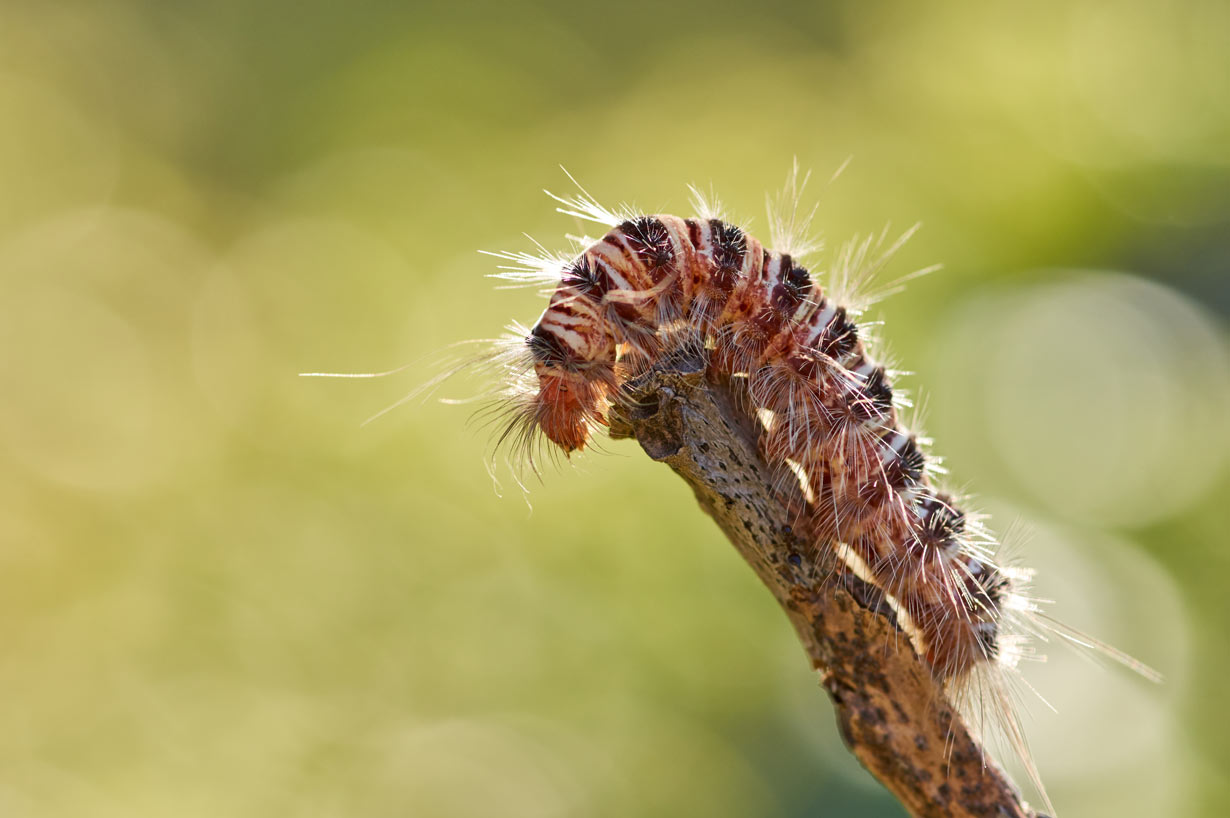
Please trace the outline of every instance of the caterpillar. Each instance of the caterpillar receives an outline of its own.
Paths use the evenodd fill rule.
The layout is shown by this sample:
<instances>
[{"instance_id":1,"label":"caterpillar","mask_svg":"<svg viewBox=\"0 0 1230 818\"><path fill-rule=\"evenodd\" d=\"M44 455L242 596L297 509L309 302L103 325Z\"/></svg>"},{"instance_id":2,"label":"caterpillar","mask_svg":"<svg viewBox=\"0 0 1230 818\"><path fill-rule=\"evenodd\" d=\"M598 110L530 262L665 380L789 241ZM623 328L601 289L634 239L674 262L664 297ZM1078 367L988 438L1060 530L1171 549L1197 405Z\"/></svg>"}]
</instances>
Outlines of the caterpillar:
<instances>
[{"instance_id":1,"label":"caterpillar","mask_svg":"<svg viewBox=\"0 0 1230 818\"><path fill-rule=\"evenodd\" d=\"M518 281L549 283L548 305L532 327L514 329L501 355L509 416L499 440L514 440L531 452L539 435L564 456L587 448L604 425L624 383L674 351L700 352L713 379L742 379L748 412L759 420L759 447L779 486L796 480L807 499L801 514L817 544L839 543L839 556L893 599L921 655L957 699L989 706L1052 815L1054 811L1028 750L1006 681L1022 660L1033 656L1029 636L1055 633L1072 644L1099 652L1156 681L1156 672L1128 656L1050 618L1029 592L1030 571L999 559L997 541L981 517L937 484L943 471L928 450L929 441L905 425L901 411L910 403L894 382L894 371L878 360L860 318L862 305L841 302L840 290L870 277L910 234L877 253L885 240L850 243L839 257L828 288L799 260L812 246L800 233L797 203L802 186L796 168L787 185L794 203L770 212L772 250L743 228L726 220L693 188L698 216L608 211L582 188L572 197L553 196L561 212L608 228L599 239L579 238L575 255L494 253L513 264L498 275Z\"/></svg>"},{"instance_id":2,"label":"caterpillar","mask_svg":"<svg viewBox=\"0 0 1230 818\"><path fill-rule=\"evenodd\" d=\"M617 219L588 198L568 202L576 213L610 224L610 230L565 264L545 311L524 338L538 386L514 426L527 420L566 454L586 448L622 382L681 344L706 350L713 377L744 376L753 411L773 419L764 424L760 442L767 463L784 479L795 477L806 486L810 527L823 540L844 543L909 616L920 633L926 660L946 679L960 678L985 661L1011 661L1014 648L999 637L999 622L1008 610L1031 605L1015 586L1021 578L996 566L991 535L950 496L932 486L932 466L919 437L902 427L891 373L869 351L851 309L836 302L790 253L771 250L737 226L717 218L684 218L668 215L632 215Z\"/></svg>"},{"instance_id":3,"label":"caterpillar","mask_svg":"<svg viewBox=\"0 0 1230 818\"><path fill-rule=\"evenodd\" d=\"M600 238L574 237L576 252L564 256L546 251L488 253L507 262L496 275L515 284L546 285L547 306L531 327L517 324L485 354L444 372L379 415L478 362L495 372L496 448L510 447L534 468L542 449L567 456L592 446L621 397L621 386L668 356L685 351L704 360L713 381L741 382L742 410L757 422L759 448L776 487L797 486L805 500L798 520L819 549L833 543L841 562L889 596L918 653L959 703L974 709L1009 742L1051 814L1055 812L1029 752L1011 685L1021 661L1035 657L1030 638L1054 634L1070 645L1104 655L1157 682L1160 674L1131 657L1049 617L1028 589L1032 572L1000 557L998 540L965 499L943 489L940 461L929 452L930 441L902 418L911 401L895 383L897 372L880 360L861 316L872 294L859 293L913 231L890 243L884 234L845 245L824 281L800 261L818 247L804 234L815 209L800 217L799 202L808 177L799 178L797 164L777 205L770 205L770 247L720 214L720 203L692 189L695 217L606 209L578 184L575 196L552 196L559 212L607 228Z\"/></svg>"}]
</instances>

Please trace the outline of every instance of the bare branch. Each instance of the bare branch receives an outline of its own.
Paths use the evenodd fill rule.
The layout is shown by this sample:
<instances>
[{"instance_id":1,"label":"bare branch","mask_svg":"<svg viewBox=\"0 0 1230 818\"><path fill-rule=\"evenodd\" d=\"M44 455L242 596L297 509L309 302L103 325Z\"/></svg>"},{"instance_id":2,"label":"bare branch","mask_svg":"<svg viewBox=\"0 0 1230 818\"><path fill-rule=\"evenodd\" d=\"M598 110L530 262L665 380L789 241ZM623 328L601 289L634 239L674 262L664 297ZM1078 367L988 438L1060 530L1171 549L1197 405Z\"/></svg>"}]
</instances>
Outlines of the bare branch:
<instances>
[{"instance_id":1,"label":"bare branch","mask_svg":"<svg viewBox=\"0 0 1230 818\"><path fill-rule=\"evenodd\" d=\"M624 386L625 402L611 414L611 436L636 439L651 458L667 464L691 486L698 500L784 609L834 705L842 738L859 761L891 791L914 816L929 818L1003 817L1040 818L1024 804L1008 777L987 755L943 692L942 684L917 655L880 590L840 567L832 548L817 548L792 527L795 487L775 490L758 449L755 423L739 408L738 383L713 384L706 381L704 361L685 357L666 361Z\"/></svg>"}]
</instances>

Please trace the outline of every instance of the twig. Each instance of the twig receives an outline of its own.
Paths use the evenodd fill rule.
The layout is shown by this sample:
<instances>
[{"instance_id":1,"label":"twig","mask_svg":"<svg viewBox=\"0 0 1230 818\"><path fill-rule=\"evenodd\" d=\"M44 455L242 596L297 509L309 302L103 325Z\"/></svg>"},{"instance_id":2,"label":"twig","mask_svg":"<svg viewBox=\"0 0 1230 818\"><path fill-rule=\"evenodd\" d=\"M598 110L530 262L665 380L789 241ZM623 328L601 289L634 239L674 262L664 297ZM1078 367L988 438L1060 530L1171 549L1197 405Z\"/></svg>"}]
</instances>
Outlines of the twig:
<instances>
[{"instance_id":1,"label":"twig","mask_svg":"<svg viewBox=\"0 0 1230 818\"><path fill-rule=\"evenodd\" d=\"M666 361L625 385L625 402L611 414L611 436L636 439L653 460L666 463L691 486L701 507L711 516L784 609L835 707L840 733L853 755L918 818L978 817L1039 818L1024 802L1006 775L985 752L942 691L942 685L916 653L881 591L840 567L831 547L817 548L791 526L792 489L775 490L756 444L756 429L746 412L739 410L738 384L707 383L703 361L685 357Z\"/></svg>"}]
</instances>

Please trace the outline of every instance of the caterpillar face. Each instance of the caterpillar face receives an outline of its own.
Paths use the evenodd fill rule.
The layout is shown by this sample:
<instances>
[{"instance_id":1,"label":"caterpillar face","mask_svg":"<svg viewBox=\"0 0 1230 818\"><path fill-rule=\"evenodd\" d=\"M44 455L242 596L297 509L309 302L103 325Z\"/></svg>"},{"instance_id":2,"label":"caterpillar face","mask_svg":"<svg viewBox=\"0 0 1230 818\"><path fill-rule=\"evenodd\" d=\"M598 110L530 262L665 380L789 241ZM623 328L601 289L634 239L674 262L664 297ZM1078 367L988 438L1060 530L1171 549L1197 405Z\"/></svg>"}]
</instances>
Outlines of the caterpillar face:
<instances>
[{"instance_id":1,"label":"caterpillar face","mask_svg":"<svg viewBox=\"0 0 1230 818\"><path fill-rule=\"evenodd\" d=\"M534 403L534 418L543 435L567 454L584 448L591 436L591 423L602 418L599 407L601 396L594 386L571 373L539 366L537 373L539 381L539 390Z\"/></svg>"},{"instance_id":2,"label":"caterpillar face","mask_svg":"<svg viewBox=\"0 0 1230 818\"><path fill-rule=\"evenodd\" d=\"M548 311L529 333L526 343L532 357L539 388L532 400L531 417L545 437L567 454L584 448L590 439L592 425L605 422L605 401L610 367L586 357L610 349L594 326L592 319L569 324L566 319L576 317L567 304Z\"/></svg>"}]
</instances>

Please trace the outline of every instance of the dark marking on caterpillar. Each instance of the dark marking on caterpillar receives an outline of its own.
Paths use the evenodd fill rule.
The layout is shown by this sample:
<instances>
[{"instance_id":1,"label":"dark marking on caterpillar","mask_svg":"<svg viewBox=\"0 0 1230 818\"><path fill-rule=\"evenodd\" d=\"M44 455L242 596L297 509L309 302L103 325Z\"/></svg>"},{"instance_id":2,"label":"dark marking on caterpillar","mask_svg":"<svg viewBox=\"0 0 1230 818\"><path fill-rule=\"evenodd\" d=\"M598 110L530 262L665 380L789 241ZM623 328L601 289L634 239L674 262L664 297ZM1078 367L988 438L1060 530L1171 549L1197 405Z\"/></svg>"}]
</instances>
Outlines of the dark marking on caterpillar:
<instances>
[{"instance_id":1,"label":"dark marking on caterpillar","mask_svg":"<svg viewBox=\"0 0 1230 818\"><path fill-rule=\"evenodd\" d=\"M660 220L652 216L639 216L619 224L617 229L621 231L639 260L651 270L656 270L670 265L674 258L669 232Z\"/></svg>"},{"instance_id":2,"label":"dark marking on caterpillar","mask_svg":"<svg viewBox=\"0 0 1230 818\"><path fill-rule=\"evenodd\" d=\"M562 283L575 289L591 300L596 302L600 301L610 287L610 283L605 274L595 268L588 256L582 255L569 264L563 272Z\"/></svg>"},{"instance_id":3,"label":"dark marking on caterpillar","mask_svg":"<svg viewBox=\"0 0 1230 818\"><path fill-rule=\"evenodd\" d=\"M743 230L736 226L721 221L717 219L712 219L708 222L713 246L713 260L716 267L719 271L736 271L742 266L747 249L747 238Z\"/></svg>"},{"instance_id":4,"label":"dark marking on caterpillar","mask_svg":"<svg viewBox=\"0 0 1230 818\"><path fill-rule=\"evenodd\" d=\"M838 360L844 359L853 352L858 341L858 332L856 324L849 320L845 306L838 306L834 316L824 330L822 338L817 345L817 350L823 355Z\"/></svg>"},{"instance_id":5,"label":"dark marking on caterpillar","mask_svg":"<svg viewBox=\"0 0 1230 818\"><path fill-rule=\"evenodd\" d=\"M550 367L565 367L570 361L569 351L555 334L538 324L531 330L526 342L533 356L534 362Z\"/></svg>"}]
</instances>

